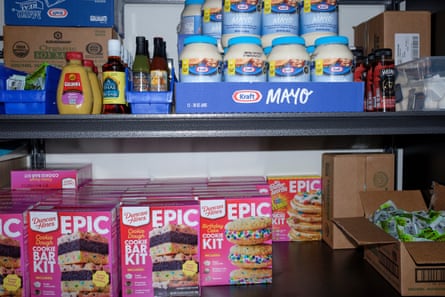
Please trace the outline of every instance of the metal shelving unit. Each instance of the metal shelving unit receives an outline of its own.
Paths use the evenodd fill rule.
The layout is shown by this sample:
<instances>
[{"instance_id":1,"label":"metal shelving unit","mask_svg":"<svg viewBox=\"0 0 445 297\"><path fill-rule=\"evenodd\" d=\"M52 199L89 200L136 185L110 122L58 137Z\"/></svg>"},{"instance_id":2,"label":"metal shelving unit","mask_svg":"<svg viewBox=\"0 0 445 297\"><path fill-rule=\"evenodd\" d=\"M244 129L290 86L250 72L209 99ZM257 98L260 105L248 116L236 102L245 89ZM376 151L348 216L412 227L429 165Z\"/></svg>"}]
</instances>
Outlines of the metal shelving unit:
<instances>
[{"instance_id":1,"label":"metal shelving unit","mask_svg":"<svg viewBox=\"0 0 445 297\"><path fill-rule=\"evenodd\" d=\"M445 112L441 111L429 112L366 113L303 113L263 114L210 114L182 115L178 114L162 115L92 115L80 116L58 115L0 115L0 139L43 139L110 138L146 138L221 137L265 137L288 136L336 136L359 135L410 135L427 134L436 135L445 134Z\"/></svg>"}]
</instances>

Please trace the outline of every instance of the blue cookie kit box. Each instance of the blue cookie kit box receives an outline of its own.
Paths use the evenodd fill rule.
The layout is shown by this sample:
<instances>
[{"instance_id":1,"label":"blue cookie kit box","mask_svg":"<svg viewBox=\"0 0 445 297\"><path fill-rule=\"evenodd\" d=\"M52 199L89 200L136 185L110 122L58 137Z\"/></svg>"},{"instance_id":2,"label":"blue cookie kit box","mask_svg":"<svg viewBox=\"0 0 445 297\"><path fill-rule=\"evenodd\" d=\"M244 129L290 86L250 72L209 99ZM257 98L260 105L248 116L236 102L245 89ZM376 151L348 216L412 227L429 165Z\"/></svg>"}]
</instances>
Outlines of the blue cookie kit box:
<instances>
[{"instance_id":1,"label":"blue cookie kit box","mask_svg":"<svg viewBox=\"0 0 445 297\"><path fill-rule=\"evenodd\" d=\"M15 0L17 1L8 0L4 2L4 16L6 25L24 26L35 26L86 27L113 27L122 35L124 31L123 28L124 0Z\"/></svg>"},{"instance_id":2,"label":"blue cookie kit box","mask_svg":"<svg viewBox=\"0 0 445 297\"><path fill-rule=\"evenodd\" d=\"M223 82L216 83L176 83L175 88L176 99L175 103L176 113L212 113L239 112L243 113L254 112L363 112L364 84L359 82L325 82L275 83L269 82L265 83Z\"/></svg>"}]
</instances>

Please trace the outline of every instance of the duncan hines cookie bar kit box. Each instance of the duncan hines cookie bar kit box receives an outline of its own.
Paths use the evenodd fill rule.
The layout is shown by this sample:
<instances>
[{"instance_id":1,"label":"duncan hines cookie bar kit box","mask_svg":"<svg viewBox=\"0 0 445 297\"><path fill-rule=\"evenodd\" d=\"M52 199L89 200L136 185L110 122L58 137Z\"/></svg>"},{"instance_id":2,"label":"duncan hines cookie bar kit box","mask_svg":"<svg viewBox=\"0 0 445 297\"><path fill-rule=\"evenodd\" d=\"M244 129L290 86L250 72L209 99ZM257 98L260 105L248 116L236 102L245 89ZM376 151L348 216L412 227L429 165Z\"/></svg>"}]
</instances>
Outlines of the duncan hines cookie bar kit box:
<instances>
[{"instance_id":1,"label":"duncan hines cookie bar kit box","mask_svg":"<svg viewBox=\"0 0 445 297\"><path fill-rule=\"evenodd\" d=\"M397 207L391 210L396 210L400 215L397 220L401 222L404 216L405 228L399 223L394 224L398 230L407 234L412 234L415 229L420 230L421 226L429 226L430 231L434 230L436 233L443 234L443 228L437 215L435 221L433 217L428 221L422 221L421 215L432 209L437 213L444 210L443 197L439 197L442 203L432 204L428 208L420 191L412 190L408 191L377 191L361 192L360 196L363 207L361 215L334 219L335 223L353 241L356 246L361 246L364 250L364 259L373 267L403 296L445 296L445 279L444 275L445 267L445 241L429 241L424 239L420 241L400 241L385 231L370 220L380 211L381 219L382 206L389 201ZM418 227L414 228L408 228L410 217L409 212L412 212L413 223ZM386 212L385 217L389 219L390 215ZM398 229L403 227L403 232Z\"/></svg>"},{"instance_id":2,"label":"duncan hines cookie bar kit box","mask_svg":"<svg viewBox=\"0 0 445 297\"><path fill-rule=\"evenodd\" d=\"M201 239L200 260L201 282L202 286L223 285L263 284L272 282L272 208L270 195L238 196L233 197L215 196L211 198L204 198L200 199L201 228L200 233Z\"/></svg>"},{"instance_id":3,"label":"duncan hines cookie bar kit box","mask_svg":"<svg viewBox=\"0 0 445 297\"><path fill-rule=\"evenodd\" d=\"M63 206L52 206L47 205L37 206L28 212L28 252L29 262L30 292L29 296L33 297L48 296L60 296L65 297L78 296L119 297L118 271L117 230L117 209L115 205L105 206L89 206L86 202L81 205Z\"/></svg>"},{"instance_id":4,"label":"duncan hines cookie bar kit box","mask_svg":"<svg viewBox=\"0 0 445 297\"><path fill-rule=\"evenodd\" d=\"M321 176L271 176L266 179L268 179L272 201L273 214L272 219L273 241L298 241L321 240L322 221L321 214L322 197L321 188Z\"/></svg>"},{"instance_id":5,"label":"duncan hines cookie bar kit box","mask_svg":"<svg viewBox=\"0 0 445 297\"><path fill-rule=\"evenodd\" d=\"M78 188L92 179L92 164L48 164L45 169L26 169L12 170L10 174L11 178L11 189L76 189Z\"/></svg>"},{"instance_id":6,"label":"duncan hines cookie bar kit box","mask_svg":"<svg viewBox=\"0 0 445 297\"><path fill-rule=\"evenodd\" d=\"M322 237L325 242L334 249L339 249L354 248L353 242L333 223L332 219L346 217L362 215L363 211L359 195L360 191L379 191L394 190L395 171L394 155L385 153L370 153L348 154L327 153L322 155L322 191L323 195L322 214Z\"/></svg>"},{"instance_id":7,"label":"duncan hines cookie bar kit box","mask_svg":"<svg viewBox=\"0 0 445 297\"><path fill-rule=\"evenodd\" d=\"M16 26L44 26L67 27L114 27L123 35L124 0L46 0L42 1L36 0L20 0L16 1L4 1L5 24Z\"/></svg>"},{"instance_id":8,"label":"duncan hines cookie bar kit box","mask_svg":"<svg viewBox=\"0 0 445 297\"><path fill-rule=\"evenodd\" d=\"M23 204L22 205L6 206L1 206L0 215L0 270L0 296L13 296L17 297L21 296L25 297L29 296L27 281L27 276L28 270L26 266L26 255L27 251L26 247L25 224L25 213L29 205Z\"/></svg>"},{"instance_id":9,"label":"duncan hines cookie bar kit box","mask_svg":"<svg viewBox=\"0 0 445 297\"><path fill-rule=\"evenodd\" d=\"M200 296L199 281L199 206L197 201L165 202L145 202L123 204L120 208L121 215L120 230L122 296L142 296L146 297L155 296Z\"/></svg>"}]
</instances>

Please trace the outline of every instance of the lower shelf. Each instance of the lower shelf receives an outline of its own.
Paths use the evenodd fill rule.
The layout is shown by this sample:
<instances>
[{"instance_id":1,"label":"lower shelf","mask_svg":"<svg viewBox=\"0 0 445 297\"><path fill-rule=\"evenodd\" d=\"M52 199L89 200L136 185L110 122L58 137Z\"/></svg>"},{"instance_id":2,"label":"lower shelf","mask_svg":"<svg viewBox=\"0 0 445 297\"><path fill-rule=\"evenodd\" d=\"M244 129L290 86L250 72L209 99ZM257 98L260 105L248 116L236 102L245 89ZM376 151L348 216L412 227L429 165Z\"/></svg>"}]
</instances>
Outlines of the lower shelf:
<instances>
[{"instance_id":1,"label":"lower shelf","mask_svg":"<svg viewBox=\"0 0 445 297\"><path fill-rule=\"evenodd\" d=\"M398 292L391 287L370 265L363 260L362 250L333 250L323 242L310 242L274 243L273 248L274 265L273 270L273 285L232 286L204 287L202 291L202 297L299 297L326 297L337 296L360 297L371 297L379 296L392 297L400 296Z\"/></svg>"}]
</instances>

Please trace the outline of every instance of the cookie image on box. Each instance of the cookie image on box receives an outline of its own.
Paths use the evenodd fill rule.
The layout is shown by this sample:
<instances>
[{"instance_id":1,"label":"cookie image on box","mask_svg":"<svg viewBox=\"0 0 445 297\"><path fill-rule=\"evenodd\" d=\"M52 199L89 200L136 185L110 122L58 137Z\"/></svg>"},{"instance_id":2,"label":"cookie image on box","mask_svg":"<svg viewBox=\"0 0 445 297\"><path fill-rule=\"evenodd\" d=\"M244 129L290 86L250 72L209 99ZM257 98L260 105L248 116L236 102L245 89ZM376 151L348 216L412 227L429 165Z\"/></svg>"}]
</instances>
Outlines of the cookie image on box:
<instances>
[{"instance_id":1,"label":"cookie image on box","mask_svg":"<svg viewBox=\"0 0 445 297\"><path fill-rule=\"evenodd\" d=\"M77 233L63 235L59 237L57 241L58 247L58 261L61 272L61 288L63 296L69 297L74 296L78 297L83 296L110 296L110 273L107 268L108 260L109 248L107 239L101 235L89 232L75 232Z\"/></svg>"},{"instance_id":2,"label":"cookie image on box","mask_svg":"<svg viewBox=\"0 0 445 297\"><path fill-rule=\"evenodd\" d=\"M257 284L272 283L272 269L237 269L230 272L230 280L231 284L242 285L253 284Z\"/></svg>"},{"instance_id":3,"label":"cookie image on box","mask_svg":"<svg viewBox=\"0 0 445 297\"><path fill-rule=\"evenodd\" d=\"M321 203L322 203L320 190L313 193L306 192L295 196L290 202L290 207L287 212L289 216L286 221L290 228L288 236L292 241L321 240Z\"/></svg>"},{"instance_id":4,"label":"cookie image on box","mask_svg":"<svg viewBox=\"0 0 445 297\"><path fill-rule=\"evenodd\" d=\"M225 226L225 236L228 241L234 244L230 249L228 258L233 265L239 269L231 270L230 277L230 283L235 285L242 284L249 284L272 283L272 246L270 242L272 235L272 221L270 217L264 217L251 217L238 219L228 223Z\"/></svg>"},{"instance_id":5,"label":"cookie image on box","mask_svg":"<svg viewBox=\"0 0 445 297\"><path fill-rule=\"evenodd\" d=\"M253 245L265 242L272 238L272 221L270 217L249 217L240 219L227 223L225 227L225 236L228 241L234 244L245 245Z\"/></svg>"},{"instance_id":6,"label":"cookie image on box","mask_svg":"<svg viewBox=\"0 0 445 297\"><path fill-rule=\"evenodd\" d=\"M20 269L20 258L21 254L20 249L20 244L17 240L1 235L0 236L0 296L22 296L22 280L19 269ZM14 285L7 285L11 283Z\"/></svg>"},{"instance_id":7,"label":"cookie image on box","mask_svg":"<svg viewBox=\"0 0 445 297\"><path fill-rule=\"evenodd\" d=\"M258 245L251 245L245 246L239 245L235 245L230 248L229 259L232 264L240 268L246 268L250 269L257 268L272 267L272 245L268 244L260 244Z\"/></svg>"},{"instance_id":8,"label":"cookie image on box","mask_svg":"<svg viewBox=\"0 0 445 297\"><path fill-rule=\"evenodd\" d=\"M198 238L197 231L190 227L183 225L168 224L168 225L153 229L149 232L150 244L150 255L152 259L152 284L154 291L154 296L178 296L178 292L184 292L182 296L197 295L199 290L198 255Z\"/></svg>"}]
</instances>

